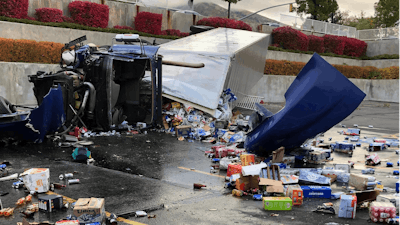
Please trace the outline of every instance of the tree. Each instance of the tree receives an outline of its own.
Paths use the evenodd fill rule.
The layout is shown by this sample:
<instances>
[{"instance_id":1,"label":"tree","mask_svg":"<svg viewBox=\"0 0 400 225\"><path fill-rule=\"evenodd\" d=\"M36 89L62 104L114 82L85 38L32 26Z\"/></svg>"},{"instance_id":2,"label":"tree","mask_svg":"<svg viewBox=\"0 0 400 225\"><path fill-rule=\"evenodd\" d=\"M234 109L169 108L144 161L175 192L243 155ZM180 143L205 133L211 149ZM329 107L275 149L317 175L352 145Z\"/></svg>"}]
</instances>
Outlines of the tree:
<instances>
[{"instance_id":1,"label":"tree","mask_svg":"<svg viewBox=\"0 0 400 225\"><path fill-rule=\"evenodd\" d=\"M346 11L342 13L343 18L340 24L348 26L355 27L357 30L372 29L376 28L375 18L371 17L365 17L365 12L363 11L362 10L359 16L349 16L349 11Z\"/></svg>"},{"instance_id":2,"label":"tree","mask_svg":"<svg viewBox=\"0 0 400 225\"><path fill-rule=\"evenodd\" d=\"M376 23L378 26L385 27L393 27L395 24L399 19L399 0L379 0L379 2L375 3L374 8L375 6L375 11Z\"/></svg>"},{"instance_id":3,"label":"tree","mask_svg":"<svg viewBox=\"0 0 400 225\"><path fill-rule=\"evenodd\" d=\"M228 2L228 18L230 18L230 7L231 3L234 3L235 4L239 1L241 0L224 0L222 1Z\"/></svg>"},{"instance_id":4,"label":"tree","mask_svg":"<svg viewBox=\"0 0 400 225\"><path fill-rule=\"evenodd\" d=\"M332 17L332 13L335 13L338 9L338 5L336 1L337 0L296 0L298 7L295 8L298 15L299 14L311 14L311 19L323 21L328 21L329 18Z\"/></svg>"}]
</instances>

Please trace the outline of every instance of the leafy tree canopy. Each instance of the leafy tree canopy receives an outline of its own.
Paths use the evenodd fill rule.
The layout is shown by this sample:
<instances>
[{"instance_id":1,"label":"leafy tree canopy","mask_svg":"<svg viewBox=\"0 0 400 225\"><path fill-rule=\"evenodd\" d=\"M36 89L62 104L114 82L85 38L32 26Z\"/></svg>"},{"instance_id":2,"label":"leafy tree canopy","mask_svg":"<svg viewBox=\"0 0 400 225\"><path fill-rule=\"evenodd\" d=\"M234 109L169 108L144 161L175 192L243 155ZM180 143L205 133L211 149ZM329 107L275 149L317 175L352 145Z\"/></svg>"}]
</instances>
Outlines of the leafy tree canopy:
<instances>
[{"instance_id":1,"label":"leafy tree canopy","mask_svg":"<svg viewBox=\"0 0 400 225\"><path fill-rule=\"evenodd\" d=\"M379 2L376 2L374 6L375 8L375 13L376 23L378 26L385 27L391 27L395 26L395 24L399 19L399 0L379 0Z\"/></svg>"},{"instance_id":2,"label":"leafy tree canopy","mask_svg":"<svg viewBox=\"0 0 400 225\"><path fill-rule=\"evenodd\" d=\"M295 8L297 14L311 14L311 19L323 21L328 21L328 19L332 17L332 14L338 11L338 5L336 1L337 0L296 0L298 7Z\"/></svg>"}]
</instances>

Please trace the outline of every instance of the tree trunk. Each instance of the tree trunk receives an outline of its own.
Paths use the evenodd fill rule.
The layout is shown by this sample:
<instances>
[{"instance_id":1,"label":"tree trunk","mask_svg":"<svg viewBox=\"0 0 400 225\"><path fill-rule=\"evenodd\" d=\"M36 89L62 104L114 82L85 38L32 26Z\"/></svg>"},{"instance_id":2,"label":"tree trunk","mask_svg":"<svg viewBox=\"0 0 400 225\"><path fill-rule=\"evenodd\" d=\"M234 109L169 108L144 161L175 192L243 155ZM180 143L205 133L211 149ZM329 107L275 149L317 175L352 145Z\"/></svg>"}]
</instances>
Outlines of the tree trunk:
<instances>
[{"instance_id":1,"label":"tree trunk","mask_svg":"<svg viewBox=\"0 0 400 225\"><path fill-rule=\"evenodd\" d=\"M231 2L228 2L228 18L230 18L230 8Z\"/></svg>"}]
</instances>

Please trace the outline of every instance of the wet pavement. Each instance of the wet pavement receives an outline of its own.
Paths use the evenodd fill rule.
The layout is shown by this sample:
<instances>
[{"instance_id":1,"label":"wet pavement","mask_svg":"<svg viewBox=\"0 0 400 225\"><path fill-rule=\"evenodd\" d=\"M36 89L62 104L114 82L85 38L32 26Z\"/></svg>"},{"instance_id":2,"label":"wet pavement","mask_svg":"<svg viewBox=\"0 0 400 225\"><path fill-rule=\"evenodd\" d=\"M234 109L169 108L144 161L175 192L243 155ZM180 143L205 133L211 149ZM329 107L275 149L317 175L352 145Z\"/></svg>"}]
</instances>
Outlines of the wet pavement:
<instances>
[{"instance_id":1,"label":"wet pavement","mask_svg":"<svg viewBox=\"0 0 400 225\"><path fill-rule=\"evenodd\" d=\"M335 222L341 224L365 224L369 217L366 209L357 211L356 220L346 219L334 215L311 212L318 206L325 202L334 202L337 211L338 200L322 199L307 199L301 207L295 207L290 211L264 211L262 201L254 201L248 197L232 197L230 189L224 189L226 170L215 174L210 173L210 159L203 153L212 146L210 143L179 141L173 135L151 131L147 135L143 134L126 135L123 131L121 136L95 137L89 138L95 144L88 148L96 161L94 166L73 162L71 155L73 147L62 148L49 141L41 144L9 145L1 145L0 161L10 161L9 174L22 172L26 169L37 167L50 168L50 181L63 183L58 178L58 174L77 171L74 177L80 179L80 184L67 185L63 190L54 190L57 193L75 200L84 197L105 197L105 210L112 213L120 214L153 208L161 208L148 213L157 217L153 218L129 216L118 224L134 224L138 222L148 224L319 224ZM361 131L361 138L365 137L370 138L375 137L398 138L399 128L399 104L374 102L363 102L358 109L341 123L349 127L358 124ZM388 177L398 166L399 155L395 154L396 147L377 153L384 162L375 168L377 170L374 176L383 183L385 187L395 188L396 179ZM361 147L357 147L351 158L343 153L333 152L333 163L346 163L350 160L356 163L351 172L359 174L364 167L364 155L370 153L363 148L368 145L364 142ZM26 196L23 189L15 189L11 187L13 181L2 181L0 185L0 191L10 193L0 198L4 207L13 207L18 198ZM36 222L47 220L54 222L72 213L70 209L50 213L40 212L35 214L34 218L27 221ZM329 136L334 141L343 141L345 136L336 131L347 130L338 125L326 132L323 138L327 144ZM0 224L15 224L22 221L21 207L9 218L0 217ZM274 112L280 110L281 104L270 104L265 107ZM193 189L193 183L200 183L208 186L199 190ZM332 184L332 192L343 191L342 187ZM394 163L395 167L386 169L386 160ZM270 217L271 213L278 213L278 217ZM372 124L374 128L367 127Z\"/></svg>"}]
</instances>

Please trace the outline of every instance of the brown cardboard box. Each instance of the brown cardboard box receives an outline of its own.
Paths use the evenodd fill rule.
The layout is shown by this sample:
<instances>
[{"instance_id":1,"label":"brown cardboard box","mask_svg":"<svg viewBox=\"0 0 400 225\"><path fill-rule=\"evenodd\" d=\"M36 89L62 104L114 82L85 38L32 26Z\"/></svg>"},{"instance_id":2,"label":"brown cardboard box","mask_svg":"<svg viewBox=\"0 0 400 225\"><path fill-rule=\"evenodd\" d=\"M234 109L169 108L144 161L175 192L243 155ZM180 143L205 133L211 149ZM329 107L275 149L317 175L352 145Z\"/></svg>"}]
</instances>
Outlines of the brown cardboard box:
<instances>
[{"instance_id":1,"label":"brown cardboard box","mask_svg":"<svg viewBox=\"0 0 400 225\"><path fill-rule=\"evenodd\" d=\"M322 174L323 176L331 178L331 181L330 182L332 183L336 181L337 177L337 175L332 175L334 174L330 175Z\"/></svg>"},{"instance_id":2,"label":"brown cardboard box","mask_svg":"<svg viewBox=\"0 0 400 225\"><path fill-rule=\"evenodd\" d=\"M100 223L104 222L105 218L104 198L79 198L75 204L75 206L73 210L73 213L78 219L80 222L84 221L80 218L89 216L98 217L94 220L89 222L100 222Z\"/></svg>"},{"instance_id":3,"label":"brown cardboard box","mask_svg":"<svg viewBox=\"0 0 400 225\"><path fill-rule=\"evenodd\" d=\"M367 201L375 201L377 197L380 193L380 191L374 190L368 190L364 191L357 191L351 194L357 196L357 205L361 205L363 203Z\"/></svg>"},{"instance_id":4,"label":"brown cardboard box","mask_svg":"<svg viewBox=\"0 0 400 225\"><path fill-rule=\"evenodd\" d=\"M258 175L252 176L244 176L241 174L240 173L240 178L236 180L236 189L246 191L250 189L257 188L259 188L259 177Z\"/></svg>"},{"instance_id":5,"label":"brown cardboard box","mask_svg":"<svg viewBox=\"0 0 400 225\"><path fill-rule=\"evenodd\" d=\"M268 169L269 169L268 176L269 179L278 180L280 181L281 180L280 177L279 166L277 165L270 165Z\"/></svg>"},{"instance_id":6,"label":"brown cardboard box","mask_svg":"<svg viewBox=\"0 0 400 225\"><path fill-rule=\"evenodd\" d=\"M279 163L283 161L284 153L285 148L283 147L278 148L277 150L273 151L273 154L272 163Z\"/></svg>"},{"instance_id":7,"label":"brown cardboard box","mask_svg":"<svg viewBox=\"0 0 400 225\"><path fill-rule=\"evenodd\" d=\"M281 181L264 178L260 178L259 186L265 186L261 189L265 191L266 191L270 193L283 193L283 186Z\"/></svg>"},{"instance_id":8,"label":"brown cardboard box","mask_svg":"<svg viewBox=\"0 0 400 225\"><path fill-rule=\"evenodd\" d=\"M358 190L362 191L367 189L368 177L368 176L356 174L351 173L350 176L349 181L349 185L354 187Z\"/></svg>"}]
</instances>

